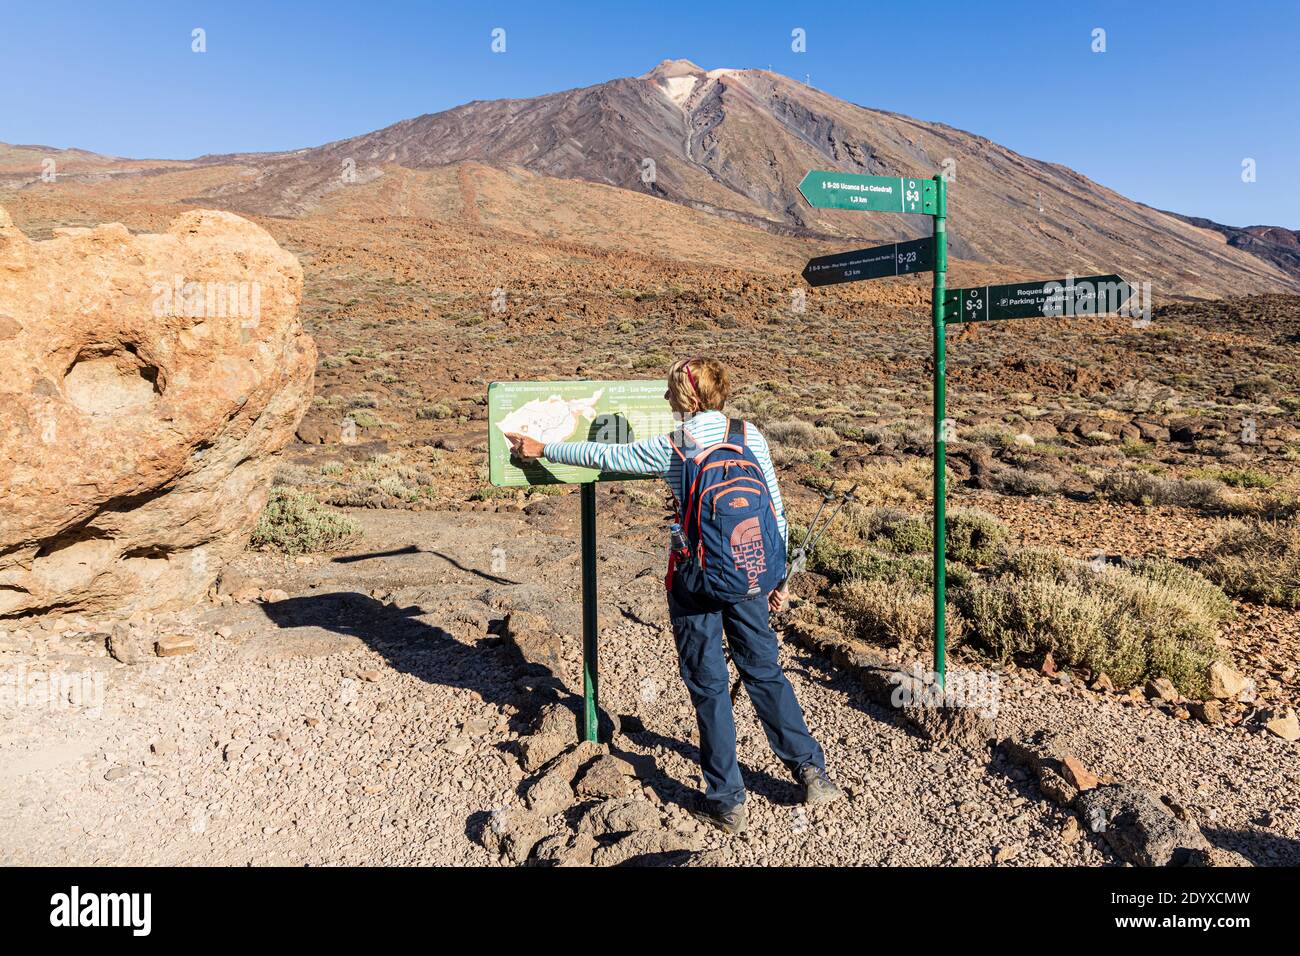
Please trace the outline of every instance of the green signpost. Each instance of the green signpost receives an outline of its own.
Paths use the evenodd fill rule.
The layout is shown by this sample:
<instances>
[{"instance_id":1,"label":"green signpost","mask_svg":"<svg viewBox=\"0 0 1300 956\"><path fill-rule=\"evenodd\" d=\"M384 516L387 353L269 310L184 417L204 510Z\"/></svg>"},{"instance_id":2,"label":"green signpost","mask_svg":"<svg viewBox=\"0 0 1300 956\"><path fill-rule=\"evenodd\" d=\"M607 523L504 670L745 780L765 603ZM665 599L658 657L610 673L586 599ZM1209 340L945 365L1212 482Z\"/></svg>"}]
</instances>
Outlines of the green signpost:
<instances>
[{"instance_id":1,"label":"green signpost","mask_svg":"<svg viewBox=\"0 0 1300 956\"><path fill-rule=\"evenodd\" d=\"M598 610L596 564L596 481L642 479L647 476L607 473L553 463L543 459L526 464L512 459L505 432L520 433L544 443L585 440L619 444L672 431L677 423L665 396L666 381L491 382L488 392L489 482L502 487L568 483L580 484L583 641L583 739L597 741L599 685L598 652Z\"/></svg>"},{"instance_id":2,"label":"green signpost","mask_svg":"<svg viewBox=\"0 0 1300 956\"><path fill-rule=\"evenodd\" d=\"M931 238L811 259L802 274L811 286L815 286L932 270L933 376L933 437L934 609L933 654L935 679L940 688L944 686L946 667L945 613L946 609L946 402L946 325L1025 317L1095 316L1118 311L1133 291L1117 274L964 289L946 290L947 252L946 180L940 175L927 179L809 171L798 189L813 208L922 213L932 216L933 229ZM907 260L905 269L899 253Z\"/></svg>"},{"instance_id":3,"label":"green signpost","mask_svg":"<svg viewBox=\"0 0 1300 956\"><path fill-rule=\"evenodd\" d=\"M862 211L899 212L935 214L938 207L938 190L934 179L891 176L876 176L845 173L809 171L797 187L812 207L828 209L850 209Z\"/></svg>"},{"instance_id":4,"label":"green signpost","mask_svg":"<svg viewBox=\"0 0 1300 956\"><path fill-rule=\"evenodd\" d=\"M948 290L944 307L951 322L997 321L1014 318L1092 316L1117 311L1133 293L1128 283L1117 275L1098 275L1084 277Z\"/></svg>"},{"instance_id":5,"label":"green signpost","mask_svg":"<svg viewBox=\"0 0 1300 956\"><path fill-rule=\"evenodd\" d=\"M874 248L819 257L809 260L802 273L804 279L812 286L817 286L928 271L934 271L934 239L928 237L908 242L892 243Z\"/></svg>"}]
</instances>

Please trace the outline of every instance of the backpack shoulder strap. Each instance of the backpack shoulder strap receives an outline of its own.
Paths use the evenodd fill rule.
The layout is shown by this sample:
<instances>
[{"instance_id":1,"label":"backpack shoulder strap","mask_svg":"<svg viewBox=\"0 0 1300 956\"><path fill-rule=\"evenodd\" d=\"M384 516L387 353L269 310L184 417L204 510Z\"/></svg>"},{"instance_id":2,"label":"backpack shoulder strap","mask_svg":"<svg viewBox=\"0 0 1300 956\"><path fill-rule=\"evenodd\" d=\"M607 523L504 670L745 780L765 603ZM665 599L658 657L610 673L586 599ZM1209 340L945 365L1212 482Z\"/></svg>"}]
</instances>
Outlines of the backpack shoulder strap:
<instances>
[{"instance_id":1,"label":"backpack shoulder strap","mask_svg":"<svg viewBox=\"0 0 1300 956\"><path fill-rule=\"evenodd\" d=\"M728 419L728 428L726 441L730 444L737 445L743 450L746 446L746 442L745 438L746 430L746 424L743 420L737 419Z\"/></svg>"},{"instance_id":2,"label":"backpack shoulder strap","mask_svg":"<svg viewBox=\"0 0 1300 956\"><path fill-rule=\"evenodd\" d=\"M698 445L693 437L683 424L679 424L677 428L667 435L668 441L671 448L682 461L686 460L688 456L693 456L698 448Z\"/></svg>"}]
</instances>

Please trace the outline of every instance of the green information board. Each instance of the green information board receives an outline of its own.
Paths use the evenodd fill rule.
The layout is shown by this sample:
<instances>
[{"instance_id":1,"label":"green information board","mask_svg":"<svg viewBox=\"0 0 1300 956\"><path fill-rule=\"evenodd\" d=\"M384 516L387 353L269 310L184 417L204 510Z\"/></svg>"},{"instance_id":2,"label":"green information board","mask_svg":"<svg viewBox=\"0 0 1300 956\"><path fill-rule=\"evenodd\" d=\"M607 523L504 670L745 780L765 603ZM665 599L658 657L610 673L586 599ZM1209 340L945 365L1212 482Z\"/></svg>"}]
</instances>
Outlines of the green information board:
<instances>
[{"instance_id":1,"label":"green information board","mask_svg":"<svg viewBox=\"0 0 1300 956\"><path fill-rule=\"evenodd\" d=\"M544 484L571 483L642 478L647 476L602 473L595 470L551 463L544 458L526 465L512 459L505 432L519 433L546 443L564 441L598 441L604 443L624 443L671 432L678 425L665 396L666 380L631 380L625 381L493 382L488 389L489 479L493 485L511 487Z\"/></svg>"}]
</instances>

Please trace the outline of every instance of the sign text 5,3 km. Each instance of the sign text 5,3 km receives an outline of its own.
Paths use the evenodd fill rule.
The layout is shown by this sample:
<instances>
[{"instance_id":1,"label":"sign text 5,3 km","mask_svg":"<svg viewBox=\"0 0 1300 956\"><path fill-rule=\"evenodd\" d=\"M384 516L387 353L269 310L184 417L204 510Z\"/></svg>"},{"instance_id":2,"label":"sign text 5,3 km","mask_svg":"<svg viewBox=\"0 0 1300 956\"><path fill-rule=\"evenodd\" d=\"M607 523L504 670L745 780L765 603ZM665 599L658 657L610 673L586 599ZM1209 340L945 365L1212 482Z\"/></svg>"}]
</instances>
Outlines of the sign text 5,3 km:
<instances>
[{"instance_id":1,"label":"sign text 5,3 km","mask_svg":"<svg viewBox=\"0 0 1300 956\"><path fill-rule=\"evenodd\" d=\"M803 278L813 287L846 282L933 271L934 265L934 245L933 236L920 239L884 245L868 249L817 257L809 260L802 273Z\"/></svg>"}]
</instances>

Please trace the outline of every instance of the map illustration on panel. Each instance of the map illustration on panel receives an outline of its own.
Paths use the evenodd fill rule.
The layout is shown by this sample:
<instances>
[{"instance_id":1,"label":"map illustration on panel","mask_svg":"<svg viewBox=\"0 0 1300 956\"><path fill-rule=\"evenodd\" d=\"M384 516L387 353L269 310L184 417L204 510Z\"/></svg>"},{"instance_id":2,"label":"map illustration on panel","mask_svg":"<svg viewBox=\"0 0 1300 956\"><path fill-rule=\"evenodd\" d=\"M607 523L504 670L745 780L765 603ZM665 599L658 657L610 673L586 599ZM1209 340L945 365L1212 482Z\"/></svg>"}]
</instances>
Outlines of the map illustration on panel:
<instances>
[{"instance_id":1,"label":"map illustration on panel","mask_svg":"<svg viewBox=\"0 0 1300 956\"><path fill-rule=\"evenodd\" d=\"M489 479L493 485L510 487L540 484L575 483L643 477L601 473L596 470L556 464L543 459L527 464L512 459L505 433L519 433L545 443L568 441L596 441L604 443L624 443L671 432L676 423L665 396L665 380L636 381L492 382L488 389Z\"/></svg>"}]
</instances>

